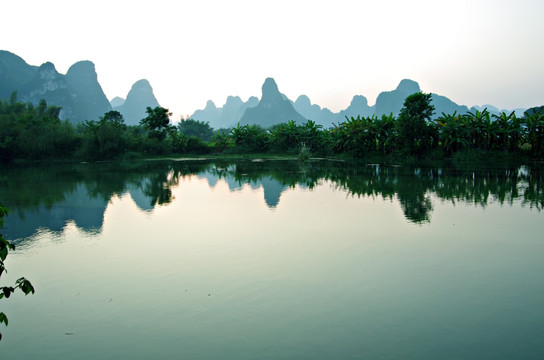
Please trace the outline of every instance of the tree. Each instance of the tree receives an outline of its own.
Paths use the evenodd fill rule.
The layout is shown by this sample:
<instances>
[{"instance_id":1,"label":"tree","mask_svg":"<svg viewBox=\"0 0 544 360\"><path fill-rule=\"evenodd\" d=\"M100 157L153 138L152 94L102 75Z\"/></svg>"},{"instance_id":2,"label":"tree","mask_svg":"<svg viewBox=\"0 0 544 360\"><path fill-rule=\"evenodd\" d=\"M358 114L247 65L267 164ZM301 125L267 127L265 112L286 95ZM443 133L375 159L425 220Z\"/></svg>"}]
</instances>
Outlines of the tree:
<instances>
[{"instance_id":1,"label":"tree","mask_svg":"<svg viewBox=\"0 0 544 360\"><path fill-rule=\"evenodd\" d=\"M190 119L183 120L179 123L177 127L179 132L187 136L193 136L198 138L204 141L209 141L213 137L214 133L208 122L204 122L196 120Z\"/></svg>"},{"instance_id":2,"label":"tree","mask_svg":"<svg viewBox=\"0 0 544 360\"><path fill-rule=\"evenodd\" d=\"M123 115L117 111L108 111L97 122L93 120L84 122L80 126L83 137L80 152L84 157L92 159L110 159L119 155L125 150L126 142L126 126L124 123Z\"/></svg>"},{"instance_id":3,"label":"tree","mask_svg":"<svg viewBox=\"0 0 544 360\"><path fill-rule=\"evenodd\" d=\"M405 100L404 105L399 115L398 122L399 132L400 138L409 152L414 155L418 155L429 149L431 143L430 134L430 130L427 123L430 121L435 109L431 102L432 95L418 92L408 96Z\"/></svg>"},{"instance_id":4,"label":"tree","mask_svg":"<svg viewBox=\"0 0 544 360\"><path fill-rule=\"evenodd\" d=\"M8 298L19 288L26 296L30 293L34 293L35 291L31 283L23 277L21 277L16 281L15 286L4 286L0 287L0 299L4 298ZM14 250L16 246L8 241L0 233L0 278L3 273L8 271L5 268L4 262L8 254L9 250ZM0 204L0 228L2 228L4 223L4 217L7 216L8 209L4 207ZM0 323L4 323L8 327L8 319L6 315L2 312L0 312ZM2 335L0 332L0 340L2 339Z\"/></svg>"},{"instance_id":5,"label":"tree","mask_svg":"<svg viewBox=\"0 0 544 360\"><path fill-rule=\"evenodd\" d=\"M140 123L145 129L149 131L149 135L151 138L155 138L159 141L162 141L166 138L169 128L170 121L169 116L173 115L169 110L158 106L153 109L150 107L146 107L146 112L148 116L140 121Z\"/></svg>"},{"instance_id":6,"label":"tree","mask_svg":"<svg viewBox=\"0 0 544 360\"><path fill-rule=\"evenodd\" d=\"M74 127L67 121L59 120L60 106L48 106L46 100L41 100L38 106L27 103L17 102L14 94L10 103L4 100L0 100L0 161L7 162L14 160L15 158L32 160L65 157L71 155L78 145L78 140L74 131Z\"/></svg>"},{"instance_id":7,"label":"tree","mask_svg":"<svg viewBox=\"0 0 544 360\"><path fill-rule=\"evenodd\" d=\"M287 152L291 150L294 150L296 146L298 146L301 141L300 134L301 136L301 130L299 126L297 126L295 121L290 120L286 123L282 123L274 125L270 130L270 134L272 145L278 150L283 152Z\"/></svg>"},{"instance_id":8,"label":"tree","mask_svg":"<svg viewBox=\"0 0 544 360\"><path fill-rule=\"evenodd\" d=\"M247 125L241 126L239 122L236 127L232 129L231 134L233 140L236 147L237 147L237 151L244 152L265 152L267 149L268 136L266 131L260 126L256 124L251 125Z\"/></svg>"}]
</instances>

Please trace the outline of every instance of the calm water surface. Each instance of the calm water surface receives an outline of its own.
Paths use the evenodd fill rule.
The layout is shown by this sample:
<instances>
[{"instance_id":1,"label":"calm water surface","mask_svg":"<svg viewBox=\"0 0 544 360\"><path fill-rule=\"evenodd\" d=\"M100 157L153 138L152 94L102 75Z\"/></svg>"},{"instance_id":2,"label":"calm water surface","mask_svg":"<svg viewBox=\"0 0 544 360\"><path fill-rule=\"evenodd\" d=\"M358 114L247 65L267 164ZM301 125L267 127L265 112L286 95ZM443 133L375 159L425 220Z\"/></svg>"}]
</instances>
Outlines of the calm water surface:
<instances>
[{"instance_id":1,"label":"calm water surface","mask_svg":"<svg viewBox=\"0 0 544 360\"><path fill-rule=\"evenodd\" d=\"M158 162L133 164L84 164L70 166L2 169L0 173L0 201L12 210L1 233L18 245L7 260L8 275L1 278L3 286L23 275L33 282L37 294L1 300L0 305L10 321L0 345L0 359L261 359L265 358L328 359L544 359L544 173L540 167L523 166L501 167L475 170L450 167L421 168L317 162L302 165L295 162Z\"/></svg>"}]
</instances>

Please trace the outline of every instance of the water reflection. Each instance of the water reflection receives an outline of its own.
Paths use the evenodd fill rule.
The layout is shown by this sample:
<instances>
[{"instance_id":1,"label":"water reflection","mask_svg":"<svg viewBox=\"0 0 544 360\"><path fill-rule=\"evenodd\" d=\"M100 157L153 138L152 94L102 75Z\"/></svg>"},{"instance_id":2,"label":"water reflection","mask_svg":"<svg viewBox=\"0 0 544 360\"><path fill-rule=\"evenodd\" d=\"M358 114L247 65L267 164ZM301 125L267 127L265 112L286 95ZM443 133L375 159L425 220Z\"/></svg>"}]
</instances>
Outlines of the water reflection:
<instances>
[{"instance_id":1,"label":"water reflection","mask_svg":"<svg viewBox=\"0 0 544 360\"><path fill-rule=\"evenodd\" d=\"M511 204L518 200L522 205L541 210L544 205L543 172L541 167L529 166L508 166L473 169L448 166L423 168L414 168L397 166L367 165L323 161L301 164L295 161L238 162L218 161L149 161L130 164L82 164L45 167L4 168L0 175L0 200L12 211L6 222L4 231L7 237L13 240L30 236L41 227L60 232L68 222L73 221L81 229L88 232L101 231L105 211L110 199L128 193L141 211L152 212L157 206L166 205L175 200L172 193L172 187L177 186L184 177L193 176L206 180L211 188L224 181L232 192L239 191L246 185L254 189L263 188L265 206L274 209L280 203L282 193L296 186L310 189L329 181L335 188L351 196L364 197L378 197L398 202L407 220L416 224L430 222L433 209L431 198L435 196L442 201L470 203L484 207L491 202Z\"/></svg>"}]
</instances>

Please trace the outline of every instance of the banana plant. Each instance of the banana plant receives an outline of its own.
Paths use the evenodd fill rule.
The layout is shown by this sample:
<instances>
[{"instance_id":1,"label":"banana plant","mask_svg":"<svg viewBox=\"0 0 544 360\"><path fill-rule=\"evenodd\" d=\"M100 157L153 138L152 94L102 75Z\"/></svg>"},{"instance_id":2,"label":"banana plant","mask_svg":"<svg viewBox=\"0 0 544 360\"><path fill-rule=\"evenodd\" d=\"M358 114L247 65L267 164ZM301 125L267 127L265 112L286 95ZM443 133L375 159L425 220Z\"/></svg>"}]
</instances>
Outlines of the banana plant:
<instances>
[{"instance_id":1,"label":"banana plant","mask_svg":"<svg viewBox=\"0 0 544 360\"><path fill-rule=\"evenodd\" d=\"M443 113L436 121L439 131L439 139L445 152L449 153L456 152L469 146L469 132L465 117L458 115L456 111L452 114L447 114Z\"/></svg>"},{"instance_id":2,"label":"banana plant","mask_svg":"<svg viewBox=\"0 0 544 360\"><path fill-rule=\"evenodd\" d=\"M503 112L498 115L494 115L497 132L497 142L496 146L498 150L506 151L510 148L510 144L513 140L513 134L519 130L514 128L514 120L516 119L515 112L513 112L508 115L504 112Z\"/></svg>"},{"instance_id":3,"label":"banana plant","mask_svg":"<svg viewBox=\"0 0 544 360\"><path fill-rule=\"evenodd\" d=\"M533 155L541 158L544 157L544 112L542 110L538 112L526 113L525 120L526 132L525 139L531 147L531 151Z\"/></svg>"},{"instance_id":4,"label":"banana plant","mask_svg":"<svg viewBox=\"0 0 544 360\"><path fill-rule=\"evenodd\" d=\"M491 116L486 107L482 112L478 110L474 113L468 112L465 116L467 123L470 128L470 138L469 136L470 147L474 149L489 150L496 141L497 131L497 127L494 121L492 121Z\"/></svg>"}]
</instances>

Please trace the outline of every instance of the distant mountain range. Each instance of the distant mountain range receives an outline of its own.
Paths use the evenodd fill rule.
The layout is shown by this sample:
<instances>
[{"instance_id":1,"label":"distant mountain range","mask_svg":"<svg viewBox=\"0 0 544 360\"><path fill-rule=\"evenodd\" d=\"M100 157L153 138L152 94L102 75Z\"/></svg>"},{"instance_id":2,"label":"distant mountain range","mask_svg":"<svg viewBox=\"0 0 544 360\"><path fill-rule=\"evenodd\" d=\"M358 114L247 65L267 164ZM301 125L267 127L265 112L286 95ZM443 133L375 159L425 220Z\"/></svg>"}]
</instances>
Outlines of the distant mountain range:
<instances>
[{"instance_id":1,"label":"distant mountain range","mask_svg":"<svg viewBox=\"0 0 544 360\"><path fill-rule=\"evenodd\" d=\"M18 100L37 104L44 98L49 104L63 107L60 114L61 119L68 119L75 124L88 120L96 120L105 113L113 109L122 113L128 125L135 125L146 116L146 108L160 106L148 81L144 79L137 81L132 87L125 99L115 96L109 103L98 81L94 64L90 61L80 61L71 66L65 75L59 74L52 63L47 62L38 67L27 64L22 58L7 51L0 50L0 99L9 99L13 91L18 91ZM412 80L405 79L400 82L396 89L379 93L375 105L369 106L367 98L361 95L355 95L347 108L336 113L312 103L308 96L300 95L294 102L280 92L274 78L267 78L263 84L261 98L252 96L245 103L239 96L229 96L222 107L217 107L210 99L206 104L205 109L195 111L191 118L209 123L212 128L231 128L238 124L258 124L265 127L291 120L301 123L309 119L326 128L344 121L346 117L367 116L398 115L407 96L421 90L419 84ZM457 104L444 96L432 93L432 100L435 107L435 116L445 113L450 114L456 111L461 114L486 108L493 114L499 114L499 109L491 105L476 106L471 108ZM507 112L516 111L518 116L522 116L525 109L503 110Z\"/></svg>"},{"instance_id":2,"label":"distant mountain range","mask_svg":"<svg viewBox=\"0 0 544 360\"><path fill-rule=\"evenodd\" d=\"M60 114L60 119L66 119L75 124L88 120L97 120L107 112L113 109L119 111L124 115L126 123L131 125L138 124L140 120L146 116L145 110L147 106L155 107L159 105L147 80L141 80L135 83L122 105L116 102L114 107L106 97L98 81L95 66L91 61L80 61L71 66L65 75L60 74L52 63L47 62L38 67L27 64L23 59L16 55L7 51L0 50L0 99L9 99L13 91L17 91L18 100L25 102L30 102L37 105L41 99L45 99L48 104L62 107Z\"/></svg>"},{"instance_id":3,"label":"distant mountain range","mask_svg":"<svg viewBox=\"0 0 544 360\"><path fill-rule=\"evenodd\" d=\"M380 93L374 106L369 106L366 97L356 94L347 108L336 113L312 103L307 95L301 95L293 102L280 92L276 83L273 78L267 78L262 87L262 94L260 102L253 96L245 103L238 97L229 96L224 107L219 109L210 99L204 109L196 111L191 117L196 120L208 122L213 128L225 128L234 127L238 122L242 125L254 123L266 127L279 123L293 120L300 124L309 119L326 128L345 121L346 117L369 116L375 115L379 116L392 114L398 116L403 106L406 97L421 90L419 84L413 80L405 79L401 81L395 90ZM432 101L435 108L435 117L443 113L450 114L456 112L462 114L472 111L487 109L491 114L500 114L499 108L489 105L469 108L463 105L459 105L444 96L432 94ZM508 112L515 111L521 117L526 109L515 109L502 111ZM253 106L248 106L249 102Z\"/></svg>"}]
</instances>

